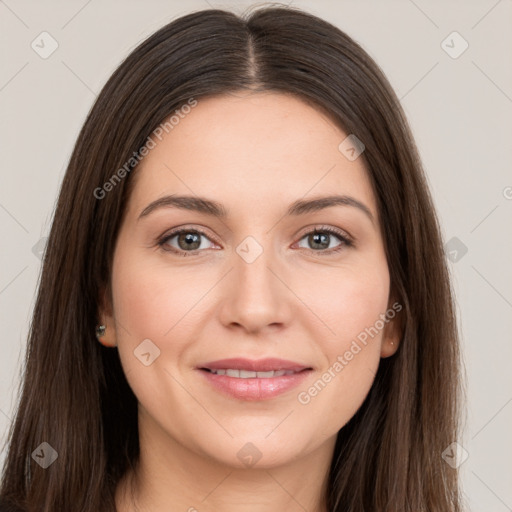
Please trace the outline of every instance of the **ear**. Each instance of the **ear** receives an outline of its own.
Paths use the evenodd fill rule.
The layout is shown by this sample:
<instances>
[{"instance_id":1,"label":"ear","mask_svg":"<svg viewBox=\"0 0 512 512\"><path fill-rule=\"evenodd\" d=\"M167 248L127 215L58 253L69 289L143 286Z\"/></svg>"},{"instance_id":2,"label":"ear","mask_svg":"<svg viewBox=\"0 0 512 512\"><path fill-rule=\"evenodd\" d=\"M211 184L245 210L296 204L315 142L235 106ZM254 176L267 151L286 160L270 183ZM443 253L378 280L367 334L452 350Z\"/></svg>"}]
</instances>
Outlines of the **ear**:
<instances>
[{"instance_id":1,"label":"ear","mask_svg":"<svg viewBox=\"0 0 512 512\"><path fill-rule=\"evenodd\" d=\"M112 301L110 291L107 286L101 286L100 289L98 301L98 313L99 325L102 325L106 327L104 334L97 340L103 345L107 347L113 347L117 346L117 341L114 318L113 317L113 312Z\"/></svg>"},{"instance_id":2,"label":"ear","mask_svg":"<svg viewBox=\"0 0 512 512\"><path fill-rule=\"evenodd\" d=\"M402 304L393 299L389 301L388 308L385 314L387 321L383 331L383 335L381 345L381 358L386 358L395 354L398 349L400 343L403 335L403 319L404 313Z\"/></svg>"}]
</instances>

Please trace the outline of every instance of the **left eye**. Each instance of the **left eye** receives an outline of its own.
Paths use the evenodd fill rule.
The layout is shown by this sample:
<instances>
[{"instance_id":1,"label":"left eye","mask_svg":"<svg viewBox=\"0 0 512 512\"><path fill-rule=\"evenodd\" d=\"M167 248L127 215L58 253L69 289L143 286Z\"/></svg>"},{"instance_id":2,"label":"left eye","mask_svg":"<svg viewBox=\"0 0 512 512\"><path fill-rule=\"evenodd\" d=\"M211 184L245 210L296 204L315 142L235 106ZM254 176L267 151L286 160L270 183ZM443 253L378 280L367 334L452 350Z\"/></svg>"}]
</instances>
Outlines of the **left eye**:
<instances>
[{"instance_id":1,"label":"left eye","mask_svg":"<svg viewBox=\"0 0 512 512\"><path fill-rule=\"evenodd\" d=\"M347 237L331 229L324 228L320 230L316 229L302 237L300 241L305 240L311 246L306 248L315 251L329 249L333 249L333 245L331 243L338 239L339 244L335 246L334 251L338 250L343 246L350 246L351 244Z\"/></svg>"}]
</instances>

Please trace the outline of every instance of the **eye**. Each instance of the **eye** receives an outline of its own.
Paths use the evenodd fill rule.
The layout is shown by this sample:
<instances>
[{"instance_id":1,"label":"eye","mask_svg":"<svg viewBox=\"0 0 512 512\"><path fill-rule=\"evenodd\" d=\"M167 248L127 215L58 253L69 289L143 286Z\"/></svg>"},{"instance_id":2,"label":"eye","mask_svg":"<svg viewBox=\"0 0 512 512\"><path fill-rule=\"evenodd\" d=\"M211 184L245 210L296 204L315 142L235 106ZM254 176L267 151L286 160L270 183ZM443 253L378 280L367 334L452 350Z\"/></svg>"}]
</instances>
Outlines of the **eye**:
<instances>
[{"instance_id":1,"label":"eye","mask_svg":"<svg viewBox=\"0 0 512 512\"><path fill-rule=\"evenodd\" d=\"M305 247L315 252L333 253L343 249L345 247L349 247L354 244L347 234L340 230L330 227L321 227L307 233L299 240L299 247L304 247L300 245L300 241L305 240L309 247ZM340 243L337 245L333 246L332 242L336 243L336 238Z\"/></svg>"},{"instance_id":2,"label":"eye","mask_svg":"<svg viewBox=\"0 0 512 512\"><path fill-rule=\"evenodd\" d=\"M164 236L158 243L158 244L162 249L170 252L174 252L182 256L188 256L187 252L194 254L197 250L209 248L203 243L202 237L209 239L203 231L196 229L187 229L183 228L183 229L176 230ZM173 241L175 241L175 245L174 245Z\"/></svg>"},{"instance_id":3,"label":"eye","mask_svg":"<svg viewBox=\"0 0 512 512\"><path fill-rule=\"evenodd\" d=\"M183 256L195 255L203 249L213 248L207 244L203 243L203 238L213 244L205 232L199 229L181 228L173 231L163 236L158 242L158 246L168 252L172 252L178 255ZM353 246L353 240L344 232L332 227L320 227L308 232L302 236L298 243L299 247L308 249L313 252L331 254L341 250L346 247ZM311 247L305 247L299 244L303 239ZM333 247L332 242L336 242L336 238L339 243Z\"/></svg>"}]
</instances>

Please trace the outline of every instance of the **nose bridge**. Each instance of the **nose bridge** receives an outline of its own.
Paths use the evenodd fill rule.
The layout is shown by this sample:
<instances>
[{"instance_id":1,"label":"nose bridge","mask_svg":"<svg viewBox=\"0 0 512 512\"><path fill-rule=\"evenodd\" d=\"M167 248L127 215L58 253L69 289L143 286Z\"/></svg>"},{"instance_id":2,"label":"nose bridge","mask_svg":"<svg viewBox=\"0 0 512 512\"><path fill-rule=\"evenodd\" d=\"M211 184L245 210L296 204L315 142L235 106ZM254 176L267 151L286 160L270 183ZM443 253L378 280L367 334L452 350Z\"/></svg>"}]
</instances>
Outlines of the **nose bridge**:
<instances>
[{"instance_id":1,"label":"nose bridge","mask_svg":"<svg viewBox=\"0 0 512 512\"><path fill-rule=\"evenodd\" d=\"M236 255L234 255L235 274L237 281L237 290L243 299L263 300L270 301L275 292L275 278L270 270L275 260L275 256L272 251L271 237L259 237L247 236L235 249Z\"/></svg>"},{"instance_id":2,"label":"nose bridge","mask_svg":"<svg viewBox=\"0 0 512 512\"><path fill-rule=\"evenodd\" d=\"M277 264L277 257L273 251L272 237L258 237L248 236L236 247L233 256L233 269L229 297L226 297L223 321L229 323L237 323L252 331L261 329L268 325L284 322L286 306L285 287L275 275Z\"/></svg>"}]
</instances>

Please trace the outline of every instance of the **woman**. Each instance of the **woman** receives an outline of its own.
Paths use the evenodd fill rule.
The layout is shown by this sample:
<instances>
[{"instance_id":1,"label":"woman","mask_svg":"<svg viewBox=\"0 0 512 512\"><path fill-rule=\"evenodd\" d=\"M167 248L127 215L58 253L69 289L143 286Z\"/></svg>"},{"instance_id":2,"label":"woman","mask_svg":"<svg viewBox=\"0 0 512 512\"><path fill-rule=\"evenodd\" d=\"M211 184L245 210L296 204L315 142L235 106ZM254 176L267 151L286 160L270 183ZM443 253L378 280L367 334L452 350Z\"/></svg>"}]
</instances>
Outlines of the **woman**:
<instances>
[{"instance_id":1,"label":"woman","mask_svg":"<svg viewBox=\"0 0 512 512\"><path fill-rule=\"evenodd\" d=\"M458 339L451 292L438 224L417 151L402 109L385 76L364 50L343 32L319 18L292 8L263 8L244 18L222 10L207 10L181 17L154 33L128 56L104 86L80 133L62 185L48 244L30 334L22 395L10 436L0 495L5 504L23 511L240 510L379 511L461 511L457 472L440 455L458 436L460 404Z\"/></svg>"}]
</instances>

